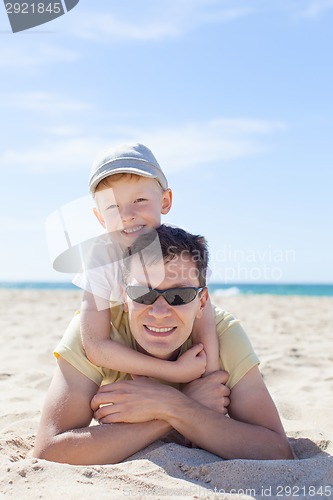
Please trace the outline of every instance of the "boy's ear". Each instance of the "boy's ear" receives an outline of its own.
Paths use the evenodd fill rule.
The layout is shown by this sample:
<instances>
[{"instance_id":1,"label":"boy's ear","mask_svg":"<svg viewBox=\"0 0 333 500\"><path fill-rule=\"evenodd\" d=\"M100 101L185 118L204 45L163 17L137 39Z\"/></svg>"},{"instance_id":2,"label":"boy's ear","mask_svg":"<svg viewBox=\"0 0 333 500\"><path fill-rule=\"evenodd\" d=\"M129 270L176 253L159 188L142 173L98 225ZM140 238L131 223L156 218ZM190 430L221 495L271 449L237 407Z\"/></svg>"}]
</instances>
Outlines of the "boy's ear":
<instances>
[{"instance_id":1,"label":"boy's ear","mask_svg":"<svg viewBox=\"0 0 333 500\"><path fill-rule=\"evenodd\" d=\"M99 222L105 229L106 225L105 227L105 221L101 214L95 206L93 209L94 216L95 215Z\"/></svg>"},{"instance_id":2,"label":"boy's ear","mask_svg":"<svg viewBox=\"0 0 333 500\"><path fill-rule=\"evenodd\" d=\"M165 215L170 211L172 204L172 192L169 188L163 192L161 208L161 214Z\"/></svg>"}]
</instances>

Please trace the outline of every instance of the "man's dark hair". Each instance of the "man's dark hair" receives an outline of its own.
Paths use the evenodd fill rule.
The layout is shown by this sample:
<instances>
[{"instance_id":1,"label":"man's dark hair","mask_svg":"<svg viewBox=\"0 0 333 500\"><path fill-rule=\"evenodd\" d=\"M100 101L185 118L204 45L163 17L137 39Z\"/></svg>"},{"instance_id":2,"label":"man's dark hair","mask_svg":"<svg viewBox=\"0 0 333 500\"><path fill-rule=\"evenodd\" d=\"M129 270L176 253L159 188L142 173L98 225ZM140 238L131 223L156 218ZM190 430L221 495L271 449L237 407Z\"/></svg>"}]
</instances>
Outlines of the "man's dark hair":
<instances>
[{"instance_id":1,"label":"man's dark hair","mask_svg":"<svg viewBox=\"0 0 333 500\"><path fill-rule=\"evenodd\" d=\"M144 261L145 265L153 264L161 260L161 255L165 263L169 262L177 256L190 256L197 267L199 283L200 286L206 286L206 278L208 263L208 246L204 237L199 235L194 235L180 228L162 225L160 227L140 236L126 251L124 255L123 265L124 277L128 276L130 269L130 257L136 254L144 255Z\"/></svg>"}]
</instances>

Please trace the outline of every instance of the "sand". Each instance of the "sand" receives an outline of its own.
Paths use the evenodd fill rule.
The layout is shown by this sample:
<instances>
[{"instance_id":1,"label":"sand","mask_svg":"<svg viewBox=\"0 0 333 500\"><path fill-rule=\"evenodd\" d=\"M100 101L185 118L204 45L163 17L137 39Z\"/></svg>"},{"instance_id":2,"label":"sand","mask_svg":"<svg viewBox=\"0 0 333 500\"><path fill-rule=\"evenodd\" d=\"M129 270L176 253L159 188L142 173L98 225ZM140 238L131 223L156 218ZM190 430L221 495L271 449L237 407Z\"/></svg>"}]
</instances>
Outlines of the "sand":
<instances>
[{"instance_id":1,"label":"sand","mask_svg":"<svg viewBox=\"0 0 333 500\"><path fill-rule=\"evenodd\" d=\"M94 495L101 499L134 498L215 498L228 499L333 498L333 418L333 353L332 344L333 316L333 298L253 296L215 296L214 301L240 318L261 360L261 371L278 409L297 459L289 461L224 460L203 450L186 448L172 443L157 442L118 465L98 466L74 466L49 462L32 458L31 452L45 395L55 367L52 349L57 343L80 301L80 292L60 291L18 291L0 290L1 305L0 376L0 497L65 499L90 498Z\"/></svg>"}]
</instances>

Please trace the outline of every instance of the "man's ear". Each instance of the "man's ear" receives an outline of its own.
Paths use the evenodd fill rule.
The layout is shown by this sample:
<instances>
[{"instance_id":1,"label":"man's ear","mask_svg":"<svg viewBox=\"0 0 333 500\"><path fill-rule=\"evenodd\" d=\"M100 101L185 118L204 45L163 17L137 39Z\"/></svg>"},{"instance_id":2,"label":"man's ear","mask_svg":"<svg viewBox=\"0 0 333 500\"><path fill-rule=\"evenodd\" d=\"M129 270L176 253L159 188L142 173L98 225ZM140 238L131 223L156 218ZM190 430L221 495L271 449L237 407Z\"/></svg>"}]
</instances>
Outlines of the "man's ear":
<instances>
[{"instance_id":1,"label":"man's ear","mask_svg":"<svg viewBox=\"0 0 333 500\"><path fill-rule=\"evenodd\" d=\"M105 229L106 225L105 227L105 221L103 217L96 207L94 207L93 210L94 215L95 215L99 222Z\"/></svg>"},{"instance_id":2,"label":"man's ear","mask_svg":"<svg viewBox=\"0 0 333 500\"><path fill-rule=\"evenodd\" d=\"M162 215L166 215L170 210L172 205L172 192L169 188L163 192L161 207L161 213Z\"/></svg>"},{"instance_id":3,"label":"man's ear","mask_svg":"<svg viewBox=\"0 0 333 500\"><path fill-rule=\"evenodd\" d=\"M201 292L199 298L199 306L196 318L200 318L202 316L203 312L203 310L207 302L208 298L208 289L205 287Z\"/></svg>"}]
</instances>

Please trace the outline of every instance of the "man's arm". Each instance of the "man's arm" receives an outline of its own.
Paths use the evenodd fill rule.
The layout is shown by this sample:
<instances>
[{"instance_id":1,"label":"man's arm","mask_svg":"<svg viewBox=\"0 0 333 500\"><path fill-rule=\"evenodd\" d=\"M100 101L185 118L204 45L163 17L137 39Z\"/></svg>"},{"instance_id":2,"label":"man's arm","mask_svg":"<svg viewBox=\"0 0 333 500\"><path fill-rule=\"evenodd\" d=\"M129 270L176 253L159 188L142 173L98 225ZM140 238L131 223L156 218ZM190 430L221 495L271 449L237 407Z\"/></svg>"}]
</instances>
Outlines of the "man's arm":
<instances>
[{"instance_id":1,"label":"man's arm","mask_svg":"<svg viewBox=\"0 0 333 500\"><path fill-rule=\"evenodd\" d=\"M154 419L165 420L182 435L202 448L224 458L231 459L237 458L254 459L293 459L292 454L275 406L268 392L257 367L253 367L231 390L229 410L230 418L214 408L205 405L202 387L209 391L213 374L205 378L190 383L196 385L196 389L192 390L191 397L171 387L161 385L147 379L140 377L132 381L121 382L101 389L93 399L94 410L101 404L112 402L112 406L100 408L96 413L96 417L106 422L140 422Z\"/></svg>"},{"instance_id":2,"label":"man's arm","mask_svg":"<svg viewBox=\"0 0 333 500\"><path fill-rule=\"evenodd\" d=\"M88 427L92 419L91 400L97 390L98 386L63 359L59 357L57 369L49 389L44 407L33 453L35 457L53 461L80 465L117 463L150 444L171 430L170 425L164 421L145 422L137 424L129 423L120 423L109 425L99 425Z\"/></svg>"},{"instance_id":3,"label":"man's arm","mask_svg":"<svg viewBox=\"0 0 333 500\"><path fill-rule=\"evenodd\" d=\"M292 459L293 455L278 414L277 410L263 381L262 376L256 365L235 385L231 391L228 412L230 418L222 416L220 421L214 414L206 412L206 417L201 411L201 418L205 418L205 428L200 429L201 440L209 444L210 448L202 445L197 437L196 443L214 453L229 459L237 458L256 459ZM196 381L185 386L185 392L195 399L199 396L198 401L202 402L202 397L198 391L190 392ZM173 425L175 419L169 419L170 424ZM202 391L202 387L197 388Z\"/></svg>"}]
</instances>

